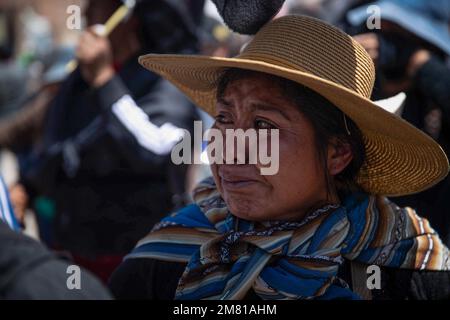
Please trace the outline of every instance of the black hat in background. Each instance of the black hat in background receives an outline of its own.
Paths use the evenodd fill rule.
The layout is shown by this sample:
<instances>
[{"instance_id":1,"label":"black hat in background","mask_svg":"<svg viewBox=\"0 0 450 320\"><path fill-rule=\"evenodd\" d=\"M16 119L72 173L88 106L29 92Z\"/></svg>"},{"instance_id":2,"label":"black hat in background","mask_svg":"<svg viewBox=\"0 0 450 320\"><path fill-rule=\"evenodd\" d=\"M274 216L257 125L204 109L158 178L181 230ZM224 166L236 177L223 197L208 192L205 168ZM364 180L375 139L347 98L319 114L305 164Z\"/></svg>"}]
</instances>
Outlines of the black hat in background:
<instances>
[{"instance_id":1,"label":"black hat in background","mask_svg":"<svg viewBox=\"0 0 450 320\"><path fill-rule=\"evenodd\" d=\"M212 0L216 6L220 14L229 28L236 32L243 34L255 34L259 29L279 12L285 0Z\"/></svg>"}]
</instances>

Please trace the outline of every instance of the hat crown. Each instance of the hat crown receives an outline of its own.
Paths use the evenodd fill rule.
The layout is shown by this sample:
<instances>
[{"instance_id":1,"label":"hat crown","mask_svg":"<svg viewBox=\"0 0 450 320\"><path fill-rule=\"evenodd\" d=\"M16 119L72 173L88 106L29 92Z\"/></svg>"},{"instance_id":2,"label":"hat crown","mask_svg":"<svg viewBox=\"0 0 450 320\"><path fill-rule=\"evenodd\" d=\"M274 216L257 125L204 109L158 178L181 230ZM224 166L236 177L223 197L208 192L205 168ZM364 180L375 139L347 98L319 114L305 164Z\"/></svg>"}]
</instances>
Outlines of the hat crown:
<instances>
[{"instance_id":1,"label":"hat crown","mask_svg":"<svg viewBox=\"0 0 450 320\"><path fill-rule=\"evenodd\" d=\"M307 72L340 85L366 98L370 98L375 80L375 69L372 60L364 48L349 36L340 30L317 19L304 16L295 16L291 15L276 19L262 28L238 57L244 59L256 60L303 72Z\"/></svg>"}]
</instances>

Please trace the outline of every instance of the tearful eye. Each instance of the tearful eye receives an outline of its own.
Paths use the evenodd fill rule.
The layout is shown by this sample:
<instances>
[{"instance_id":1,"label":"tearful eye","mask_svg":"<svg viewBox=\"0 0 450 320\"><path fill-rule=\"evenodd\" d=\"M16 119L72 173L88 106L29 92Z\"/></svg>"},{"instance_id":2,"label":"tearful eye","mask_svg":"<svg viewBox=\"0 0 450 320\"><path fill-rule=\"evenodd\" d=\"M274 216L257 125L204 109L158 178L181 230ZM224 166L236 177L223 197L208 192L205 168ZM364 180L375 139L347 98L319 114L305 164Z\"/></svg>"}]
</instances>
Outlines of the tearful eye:
<instances>
[{"instance_id":1,"label":"tearful eye","mask_svg":"<svg viewBox=\"0 0 450 320\"><path fill-rule=\"evenodd\" d=\"M229 124L233 122L229 119L229 118L222 114L218 114L220 115L215 116L215 121L220 124Z\"/></svg>"},{"instance_id":2,"label":"tearful eye","mask_svg":"<svg viewBox=\"0 0 450 320\"><path fill-rule=\"evenodd\" d=\"M276 126L269 122L265 120L264 120L259 119L255 121L255 128L258 129L275 129L276 127Z\"/></svg>"}]
</instances>

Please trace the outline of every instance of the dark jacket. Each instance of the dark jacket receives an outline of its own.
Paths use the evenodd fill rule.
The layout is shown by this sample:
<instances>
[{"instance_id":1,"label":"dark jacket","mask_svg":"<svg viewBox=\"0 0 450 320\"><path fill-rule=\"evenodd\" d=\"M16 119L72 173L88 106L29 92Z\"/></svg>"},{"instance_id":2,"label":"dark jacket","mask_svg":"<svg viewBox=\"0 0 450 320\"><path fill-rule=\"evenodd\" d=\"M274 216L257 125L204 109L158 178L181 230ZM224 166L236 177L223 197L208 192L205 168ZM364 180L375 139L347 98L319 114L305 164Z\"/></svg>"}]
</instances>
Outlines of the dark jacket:
<instances>
[{"instance_id":1,"label":"dark jacket","mask_svg":"<svg viewBox=\"0 0 450 320\"><path fill-rule=\"evenodd\" d=\"M152 225L173 208L172 195L183 192L185 168L171 165L170 154L163 154L148 146L141 138L158 141L159 137L145 132L147 126L159 127L169 123L174 126L192 131L194 121L197 117L195 108L172 84L145 70L134 58L121 68L117 76L97 90L90 89L77 70L62 85L49 110L45 124L44 147L26 173L27 181L54 200L56 205L56 238L59 245L75 253L83 255L110 254L125 254L151 229ZM127 111L121 116L114 112L114 107L126 97L127 110L131 108L131 113ZM136 126L134 119L146 116L150 119ZM170 176L178 177L171 180Z\"/></svg>"},{"instance_id":2,"label":"dark jacket","mask_svg":"<svg viewBox=\"0 0 450 320\"><path fill-rule=\"evenodd\" d=\"M72 299L93 299L98 300L111 299L111 295L108 291L98 280L85 270L81 269L80 276L80 289L69 289L67 285L68 277L72 274L67 272L71 263L57 258L39 243L32 239L11 230L4 222L0 221L0 299L61 299L65 300Z\"/></svg>"},{"instance_id":3,"label":"dark jacket","mask_svg":"<svg viewBox=\"0 0 450 320\"><path fill-rule=\"evenodd\" d=\"M184 263L168 262L145 258L128 259L114 272L110 280L109 286L116 299L140 299L163 300L173 300L178 282L186 266ZM417 271L388 268L381 268L381 290L372 290L372 300L444 300L450 300L450 272ZM340 269L339 276L348 283L352 283L348 261ZM250 290L243 300L260 300L253 290Z\"/></svg>"}]
</instances>

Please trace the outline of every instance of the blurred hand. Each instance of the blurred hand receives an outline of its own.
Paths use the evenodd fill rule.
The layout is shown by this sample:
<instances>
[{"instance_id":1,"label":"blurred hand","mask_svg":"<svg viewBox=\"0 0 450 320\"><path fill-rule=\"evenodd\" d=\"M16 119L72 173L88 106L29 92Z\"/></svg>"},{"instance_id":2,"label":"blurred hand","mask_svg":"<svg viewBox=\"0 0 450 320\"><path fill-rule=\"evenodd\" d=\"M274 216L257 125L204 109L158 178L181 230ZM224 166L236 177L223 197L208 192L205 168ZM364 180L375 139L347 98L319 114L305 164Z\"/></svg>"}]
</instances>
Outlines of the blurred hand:
<instances>
[{"instance_id":1,"label":"blurred hand","mask_svg":"<svg viewBox=\"0 0 450 320\"><path fill-rule=\"evenodd\" d=\"M378 62L379 54L379 43L378 36L374 33L367 33L363 34L360 34L353 37L357 42L363 46L366 51L367 51L374 62L376 63Z\"/></svg>"},{"instance_id":2,"label":"blurred hand","mask_svg":"<svg viewBox=\"0 0 450 320\"><path fill-rule=\"evenodd\" d=\"M28 196L24 187L20 184L16 184L9 188L11 203L13 207L15 216L18 221L20 225L24 225L24 222L25 212L27 208L28 204Z\"/></svg>"},{"instance_id":3,"label":"blurred hand","mask_svg":"<svg viewBox=\"0 0 450 320\"><path fill-rule=\"evenodd\" d=\"M428 51L424 49L420 49L413 53L410 59L408 64L407 69L408 76L413 77L416 73L423 65L429 61L431 57L431 53Z\"/></svg>"},{"instance_id":4,"label":"blurred hand","mask_svg":"<svg viewBox=\"0 0 450 320\"><path fill-rule=\"evenodd\" d=\"M112 65L113 59L111 47L110 43L107 37L99 36L98 27L94 26L89 28L81 35L76 52L76 56L79 62L81 73L85 81L94 87L100 87L110 80L114 76L115 72Z\"/></svg>"}]
</instances>

